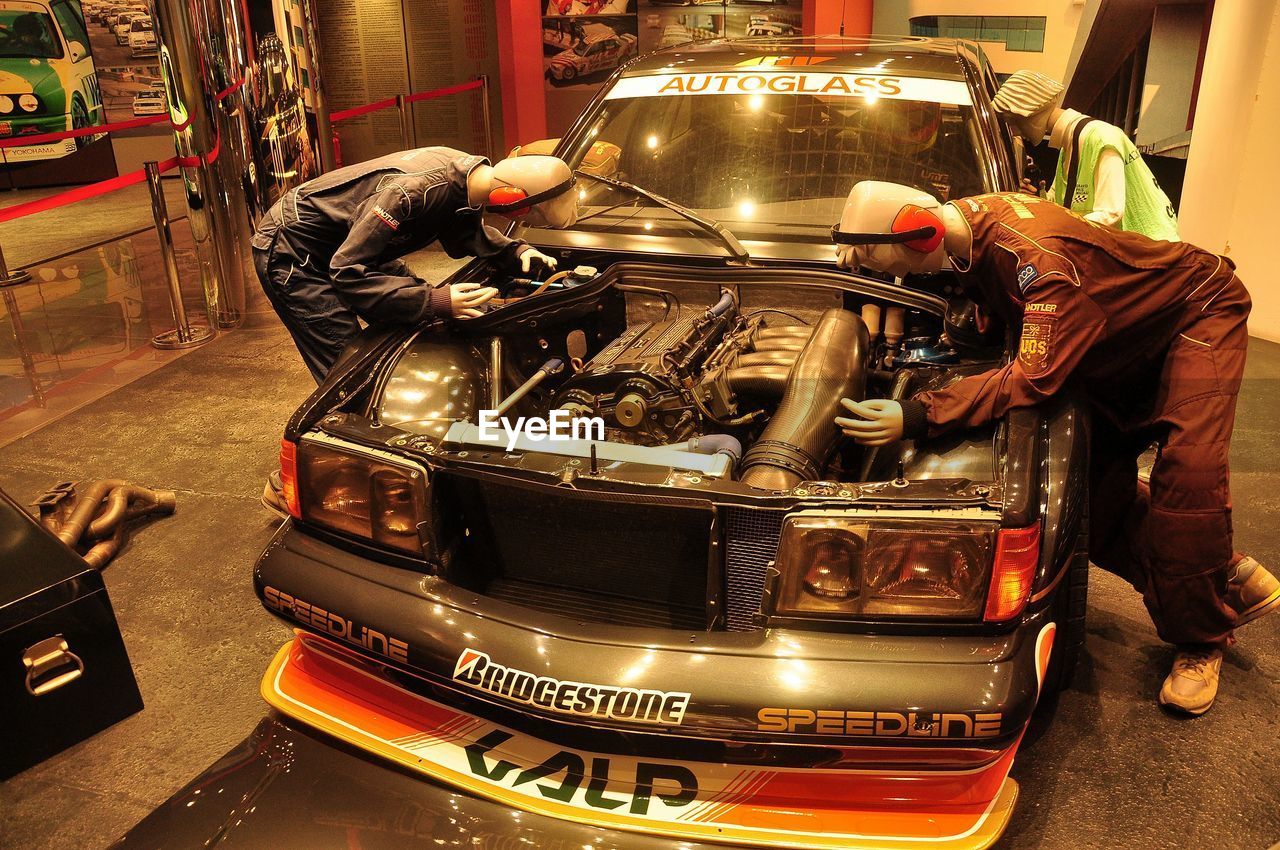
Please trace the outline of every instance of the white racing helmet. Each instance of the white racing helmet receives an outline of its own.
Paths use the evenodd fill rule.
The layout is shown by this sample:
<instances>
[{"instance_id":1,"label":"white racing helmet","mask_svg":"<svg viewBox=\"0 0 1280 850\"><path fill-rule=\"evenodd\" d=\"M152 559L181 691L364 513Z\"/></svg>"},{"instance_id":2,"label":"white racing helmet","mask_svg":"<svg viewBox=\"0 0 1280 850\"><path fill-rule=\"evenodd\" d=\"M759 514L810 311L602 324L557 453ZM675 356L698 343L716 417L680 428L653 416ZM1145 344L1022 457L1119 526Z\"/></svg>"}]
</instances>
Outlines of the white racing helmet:
<instances>
[{"instance_id":1,"label":"white racing helmet","mask_svg":"<svg viewBox=\"0 0 1280 850\"><path fill-rule=\"evenodd\" d=\"M572 226L577 221L577 195L572 191L577 180L567 163L557 157L542 155L525 155L503 159L493 166L491 188L484 207L488 210L510 218L520 218L536 226L563 228Z\"/></svg>"},{"instance_id":2,"label":"white racing helmet","mask_svg":"<svg viewBox=\"0 0 1280 850\"><path fill-rule=\"evenodd\" d=\"M946 258L943 242L945 230L940 214L941 205L931 194L904 185L878 181L862 181L854 185L846 201L840 222L831 229L839 266L846 268L864 267L900 277L910 273L934 273L943 269Z\"/></svg>"}]
</instances>

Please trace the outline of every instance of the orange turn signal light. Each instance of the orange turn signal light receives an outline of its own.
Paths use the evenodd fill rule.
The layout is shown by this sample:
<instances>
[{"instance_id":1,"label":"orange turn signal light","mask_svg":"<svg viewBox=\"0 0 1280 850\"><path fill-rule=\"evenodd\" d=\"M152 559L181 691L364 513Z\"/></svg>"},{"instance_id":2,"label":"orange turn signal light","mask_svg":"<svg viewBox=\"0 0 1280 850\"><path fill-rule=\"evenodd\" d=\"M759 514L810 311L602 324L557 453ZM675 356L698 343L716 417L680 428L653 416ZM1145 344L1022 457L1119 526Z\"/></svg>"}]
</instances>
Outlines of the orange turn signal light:
<instances>
[{"instance_id":1,"label":"orange turn signal light","mask_svg":"<svg viewBox=\"0 0 1280 850\"><path fill-rule=\"evenodd\" d=\"M297 444L282 439L279 456L283 497L289 512L294 518L301 518L297 470Z\"/></svg>"},{"instance_id":2,"label":"orange turn signal light","mask_svg":"<svg viewBox=\"0 0 1280 850\"><path fill-rule=\"evenodd\" d=\"M989 622L1009 620L1021 613L1026 604L1039 561L1040 545L1040 523L1025 528L1001 529L998 535L997 549L984 617Z\"/></svg>"}]
</instances>

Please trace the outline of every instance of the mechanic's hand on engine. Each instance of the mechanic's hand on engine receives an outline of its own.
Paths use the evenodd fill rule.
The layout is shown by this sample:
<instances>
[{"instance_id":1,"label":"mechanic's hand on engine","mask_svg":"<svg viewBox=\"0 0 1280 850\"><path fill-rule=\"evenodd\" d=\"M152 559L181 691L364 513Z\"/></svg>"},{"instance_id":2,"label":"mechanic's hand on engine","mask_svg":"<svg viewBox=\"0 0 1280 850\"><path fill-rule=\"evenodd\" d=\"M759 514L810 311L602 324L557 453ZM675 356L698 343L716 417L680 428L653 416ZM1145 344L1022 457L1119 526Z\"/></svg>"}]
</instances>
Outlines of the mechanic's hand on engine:
<instances>
[{"instance_id":1,"label":"mechanic's hand on engine","mask_svg":"<svg viewBox=\"0 0 1280 850\"><path fill-rule=\"evenodd\" d=\"M857 443L867 446L881 446L890 444L901 439L904 427L903 412L900 402L886 399L869 399L862 402L856 402L844 397L840 403L857 418L836 417L834 421L844 434L854 439Z\"/></svg>"},{"instance_id":2,"label":"mechanic's hand on engine","mask_svg":"<svg viewBox=\"0 0 1280 850\"><path fill-rule=\"evenodd\" d=\"M480 316L484 313L479 308L498 294L498 289L491 287L485 287L473 282L454 284L450 286L450 303L452 316L459 318L475 318Z\"/></svg>"},{"instance_id":3,"label":"mechanic's hand on engine","mask_svg":"<svg viewBox=\"0 0 1280 850\"><path fill-rule=\"evenodd\" d=\"M857 254L856 246L850 245L838 245L836 248L837 264L838 268L853 269L857 269L860 265L860 261Z\"/></svg>"},{"instance_id":4,"label":"mechanic's hand on engine","mask_svg":"<svg viewBox=\"0 0 1280 850\"><path fill-rule=\"evenodd\" d=\"M557 266L557 261L552 257L546 255L533 248L528 248L519 255L521 271L526 274L530 273L535 262L541 264L547 271L554 271Z\"/></svg>"}]
</instances>

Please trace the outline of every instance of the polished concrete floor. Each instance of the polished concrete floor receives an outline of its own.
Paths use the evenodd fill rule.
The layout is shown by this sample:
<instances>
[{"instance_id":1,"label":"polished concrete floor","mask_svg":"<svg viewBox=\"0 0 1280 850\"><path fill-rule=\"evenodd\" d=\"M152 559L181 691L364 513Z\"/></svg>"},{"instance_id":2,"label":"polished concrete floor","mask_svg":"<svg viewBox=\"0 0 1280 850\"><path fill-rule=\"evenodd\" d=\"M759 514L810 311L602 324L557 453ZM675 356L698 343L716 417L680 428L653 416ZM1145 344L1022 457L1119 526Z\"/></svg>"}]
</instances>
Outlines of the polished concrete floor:
<instances>
[{"instance_id":1,"label":"polished concrete floor","mask_svg":"<svg viewBox=\"0 0 1280 850\"><path fill-rule=\"evenodd\" d=\"M257 502L262 480L275 463L278 433L311 384L282 329L238 330L0 450L0 486L24 503L60 479L118 477L179 491L178 514L137 530L127 550L107 568L106 577L147 707L141 713L0 786L0 848L92 848L104 846L248 734L267 709L258 694L259 676L289 630L261 609L250 588L250 568L276 524ZM1171 655L1156 639L1137 595L1120 581L1094 570L1086 657L1074 686L1027 738L1013 771L1022 788L1013 822L998 847L1013 848L1212 848L1262 850L1280 838L1280 615L1242 629L1239 645L1227 654L1219 705L1201 719L1178 719L1160 712L1153 700ZM1280 466L1275 449L1280 445L1280 345L1255 342L1233 450L1237 545L1269 564L1280 565Z\"/></svg>"}]
</instances>

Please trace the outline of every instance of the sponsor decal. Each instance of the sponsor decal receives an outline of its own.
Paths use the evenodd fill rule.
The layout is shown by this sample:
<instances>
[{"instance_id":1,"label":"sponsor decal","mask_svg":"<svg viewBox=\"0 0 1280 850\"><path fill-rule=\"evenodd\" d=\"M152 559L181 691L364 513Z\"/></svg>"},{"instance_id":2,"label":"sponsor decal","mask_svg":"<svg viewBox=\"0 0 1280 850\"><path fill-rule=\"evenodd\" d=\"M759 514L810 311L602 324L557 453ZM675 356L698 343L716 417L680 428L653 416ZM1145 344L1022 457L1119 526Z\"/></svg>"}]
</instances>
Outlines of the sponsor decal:
<instances>
[{"instance_id":1,"label":"sponsor decal","mask_svg":"<svg viewBox=\"0 0 1280 850\"><path fill-rule=\"evenodd\" d=\"M401 663L407 663L407 643L365 626L360 626L342 615L317 606L267 585L263 590L264 603L270 609L326 634Z\"/></svg>"},{"instance_id":2,"label":"sponsor decal","mask_svg":"<svg viewBox=\"0 0 1280 850\"><path fill-rule=\"evenodd\" d=\"M1033 313L1056 314L1058 310L1058 305L1053 303L1038 303L1034 302L1025 304L1024 313Z\"/></svg>"},{"instance_id":3,"label":"sponsor decal","mask_svg":"<svg viewBox=\"0 0 1280 850\"><path fill-rule=\"evenodd\" d=\"M606 99L684 95L719 95L788 94L843 98L859 98L872 101L883 98L931 102L965 106L971 102L966 84L962 81L890 76L886 75L782 70L776 67L762 67L757 71L705 73L676 73L622 78L606 95Z\"/></svg>"},{"instance_id":4,"label":"sponsor decal","mask_svg":"<svg viewBox=\"0 0 1280 850\"><path fill-rule=\"evenodd\" d=\"M766 66L776 67L781 66L811 66L829 61L834 57L826 56L767 56L752 58L736 63L737 67Z\"/></svg>"},{"instance_id":5,"label":"sponsor decal","mask_svg":"<svg viewBox=\"0 0 1280 850\"><path fill-rule=\"evenodd\" d=\"M499 728L496 728L464 747L469 773L480 779L564 803L572 803L603 811L622 810L631 815L646 817L655 799L670 808L686 807L698 798L699 788L697 776L688 767L678 764L627 760L626 770L615 775L613 759L606 757L590 757L572 750L562 749L535 763L513 761L494 754L494 750L509 746L516 736Z\"/></svg>"},{"instance_id":6,"label":"sponsor decal","mask_svg":"<svg viewBox=\"0 0 1280 850\"><path fill-rule=\"evenodd\" d=\"M1029 285L1040 275L1035 265L1031 263L1026 263L1017 269L1016 278L1021 291L1025 292Z\"/></svg>"},{"instance_id":7,"label":"sponsor decal","mask_svg":"<svg viewBox=\"0 0 1280 850\"><path fill-rule=\"evenodd\" d=\"M397 230L401 223L387 211L379 205L375 205L373 212L393 230Z\"/></svg>"},{"instance_id":8,"label":"sponsor decal","mask_svg":"<svg viewBox=\"0 0 1280 850\"><path fill-rule=\"evenodd\" d=\"M477 689L513 702L529 705L548 711L568 715L648 724L673 726L681 724L691 698L691 693L662 691L561 680L504 666L493 662L487 653L467 648L458 656L453 678Z\"/></svg>"},{"instance_id":9,"label":"sponsor decal","mask_svg":"<svg viewBox=\"0 0 1280 850\"><path fill-rule=\"evenodd\" d=\"M770 708L761 708L757 715L757 730L763 732L779 732L867 737L952 738L983 738L999 736L1003 713L960 712L916 712L817 710L802 708Z\"/></svg>"},{"instance_id":10,"label":"sponsor decal","mask_svg":"<svg viewBox=\"0 0 1280 850\"><path fill-rule=\"evenodd\" d=\"M1056 317L1052 314L1038 313L1025 314L1019 349L1019 358L1027 374L1032 375L1040 373L1048 366L1052 352L1054 321Z\"/></svg>"}]
</instances>

